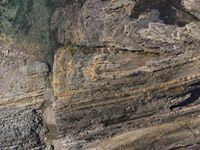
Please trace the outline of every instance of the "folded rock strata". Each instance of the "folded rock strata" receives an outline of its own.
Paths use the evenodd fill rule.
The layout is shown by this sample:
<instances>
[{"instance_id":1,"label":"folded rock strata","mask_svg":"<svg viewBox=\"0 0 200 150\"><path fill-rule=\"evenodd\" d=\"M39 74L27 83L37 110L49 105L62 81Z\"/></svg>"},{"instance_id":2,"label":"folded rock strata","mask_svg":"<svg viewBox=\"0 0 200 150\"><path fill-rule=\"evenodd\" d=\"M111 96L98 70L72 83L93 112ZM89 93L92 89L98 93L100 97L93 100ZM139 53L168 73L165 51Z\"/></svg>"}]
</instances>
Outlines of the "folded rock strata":
<instances>
[{"instance_id":1,"label":"folded rock strata","mask_svg":"<svg viewBox=\"0 0 200 150\"><path fill-rule=\"evenodd\" d=\"M58 97L54 109L58 123L58 133L60 138L63 142L66 149L78 149L82 148L101 149L177 149L195 147L199 147L198 143L199 139L198 118L199 110L198 106L199 100L199 36L198 32L200 31L198 19L190 14L184 18L179 14L187 14L186 7L167 1L160 1L150 2L148 10L144 11L141 7L141 14L134 14L134 8L139 12L140 5L145 5L146 1L93 1L88 0L84 4L78 11L72 8L77 5L65 7L67 8L57 9L53 18L53 31L57 30L58 42L65 45L65 41L82 47L64 47L57 50L53 70L53 82L54 94ZM177 21L168 23L165 17L173 17L175 11ZM162 7L163 3L168 5L172 9L160 11L159 7ZM77 16L75 21L69 17L74 14ZM130 136L134 137L131 140L126 138ZM93 13L87 13L93 9ZM83 19L86 13L87 19ZM192 125L197 123L197 127ZM83 47L88 45L92 47ZM99 5L98 9L95 7Z\"/></svg>"},{"instance_id":2,"label":"folded rock strata","mask_svg":"<svg viewBox=\"0 0 200 150\"><path fill-rule=\"evenodd\" d=\"M183 120L183 123L189 121L191 117L198 119L199 110L198 106L199 96L199 61L200 57L196 54L183 54L178 57L164 54L160 55L147 53L141 54L137 54L130 52L118 52L114 55L109 53L101 53L100 50L82 50L75 53L70 52L71 49L66 48L64 49L59 49L55 58L53 83L55 95L59 98L56 102L55 109L56 116L58 123L58 129L60 137L66 145L66 148L72 147L83 146L87 147L87 143L95 142L99 143L107 140L105 138L111 137L122 132L127 132L131 130L169 122L176 122L176 120ZM191 141L185 137L183 144L189 145ZM183 143L180 139L180 144L177 140L176 146ZM172 146L174 141L170 142L168 147ZM192 142L194 142L198 139L194 138Z\"/></svg>"},{"instance_id":3,"label":"folded rock strata","mask_svg":"<svg viewBox=\"0 0 200 150\"><path fill-rule=\"evenodd\" d=\"M44 20L49 19L49 31L46 27L44 32L48 32L50 45L53 50L46 52L54 56L53 65L39 55L45 52L34 48L33 52L21 50L19 40L10 43L8 39L0 40L0 119L0 149L54 149L58 150L75 149L113 150L122 149L130 149L141 150L145 149L154 150L164 149L168 150L177 149L200 149L200 66L200 55L199 51L200 43L199 0L87 0L65 1L60 0L58 4L53 1L48 1L49 12L45 11L39 13L46 14ZM29 22L34 24L24 37L29 37L35 22ZM27 44L27 48L32 46Z\"/></svg>"}]
</instances>

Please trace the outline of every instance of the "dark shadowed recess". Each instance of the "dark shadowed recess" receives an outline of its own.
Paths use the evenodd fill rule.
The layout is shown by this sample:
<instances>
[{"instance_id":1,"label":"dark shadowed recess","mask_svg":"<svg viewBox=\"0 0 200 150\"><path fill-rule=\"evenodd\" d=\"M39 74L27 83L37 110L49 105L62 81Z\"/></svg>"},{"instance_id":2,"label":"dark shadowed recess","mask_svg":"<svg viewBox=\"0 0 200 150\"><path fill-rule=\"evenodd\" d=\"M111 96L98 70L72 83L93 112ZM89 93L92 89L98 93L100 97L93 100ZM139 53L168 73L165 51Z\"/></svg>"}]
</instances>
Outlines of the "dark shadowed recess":
<instances>
[{"instance_id":1,"label":"dark shadowed recess","mask_svg":"<svg viewBox=\"0 0 200 150\"><path fill-rule=\"evenodd\" d=\"M185 93L182 93L180 96L186 95L190 93L191 94L189 98L188 98L184 101L176 105L171 106L170 109L172 110L176 108L179 108L187 106L193 104L199 104L200 102L200 82L198 82L196 83L191 85L191 87L189 91Z\"/></svg>"},{"instance_id":2,"label":"dark shadowed recess","mask_svg":"<svg viewBox=\"0 0 200 150\"><path fill-rule=\"evenodd\" d=\"M147 13L153 9L157 9L158 10L160 14L159 18L166 24L172 25L176 25L181 27L193 21L198 21L199 19L185 10L182 6L181 4L181 0L141 0L143 1L139 1L134 8L133 12L131 16L133 18L137 19L141 13L142 14Z\"/></svg>"}]
</instances>

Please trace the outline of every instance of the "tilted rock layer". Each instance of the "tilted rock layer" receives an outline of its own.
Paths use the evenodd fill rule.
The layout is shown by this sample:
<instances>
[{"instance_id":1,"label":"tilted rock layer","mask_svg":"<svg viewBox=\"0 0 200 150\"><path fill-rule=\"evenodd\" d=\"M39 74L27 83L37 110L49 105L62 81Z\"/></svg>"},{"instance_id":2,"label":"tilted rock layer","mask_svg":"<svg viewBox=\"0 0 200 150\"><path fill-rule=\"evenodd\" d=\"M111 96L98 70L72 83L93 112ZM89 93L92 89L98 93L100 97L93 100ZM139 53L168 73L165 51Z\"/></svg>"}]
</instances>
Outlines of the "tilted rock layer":
<instances>
[{"instance_id":1,"label":"tilted rock layer","mask_svg":"<svg viewBox=\"0 0 200 150\"><path fill-rule=\"evenodd\" d=\"M31 42L23 41L23 48L18 38L22 36L30 38L40 22L30 22L30 30L26 32L22 31L14 32L14 37L4 36L0 40L0 115L0 149L54 149L58 150L75 149L113 150L118 149L155 150L164 149L168 150L175 149L200 149L200 50L200 5L198 0L81 0L73 1L69 0L65 2L61 0L57 3L49 0L48 7L41 5L37 7L45 7L40 13L45 14L44 21L49 23L43 31L48 32L49 37L45 43L53 49L56 45L56 50L44 52L45 49L38 50L41 40L35 39ZM54 61L52 65L42 56L45 52L54 56ZM38 5L34 3L32 13ZM33 52L28 51L29 46ZM36 37L41 37L39 32Z\"/></svg>"}]
</instances>

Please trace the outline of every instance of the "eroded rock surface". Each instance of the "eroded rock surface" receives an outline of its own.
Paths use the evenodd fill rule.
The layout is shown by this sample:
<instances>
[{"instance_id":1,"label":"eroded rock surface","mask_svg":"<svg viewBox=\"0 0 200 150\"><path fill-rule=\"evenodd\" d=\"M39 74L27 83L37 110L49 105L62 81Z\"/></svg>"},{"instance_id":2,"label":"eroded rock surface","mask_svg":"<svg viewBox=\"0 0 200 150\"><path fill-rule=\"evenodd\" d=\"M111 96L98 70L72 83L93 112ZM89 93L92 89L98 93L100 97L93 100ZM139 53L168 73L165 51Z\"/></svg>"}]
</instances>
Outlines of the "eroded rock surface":
<instances>
[{"instance_id":1,"label":"eroded rock surface","mask_svg":"<svg viewBox=\"0 0 200 150\"><path fill-rule=\"evenodd\" d=\"M53 24L52 28L55 32L59 43L64 44L69 43L83 47L72 46L58 49L54 59L53 76L53 85L54 93L58 98L54 106L55 111L58 124L58 134L66 149L139 149L177 149L194 147L198 148L199 136L199 81L200 77L199 58L199 20L188 12L188 8L179 1L112 1L98 1L88 0L80 6L76 4L69 5L64 8L57 9L53 17ZM75 15L75 19L71 18Z\"/></svg>"},{"instance_id":2,"label":"eroded rock surface","mask_svg":"<svg viewBox=\"0 0 200 150\"><path fill-rule=\"evenodd\" d=\"M200 149L200 143L200 104L200 23L199 18L200 14L199 0L85 0L49 1L43 2L38 0L39 10L44 7L36 16L34 15L37 8L36 2L30 12L22 11L16 15L10 14L15 20L22 15L21 25L19 21L17 27L24 26L23 18L29 21L30 27L26 34L20 30L18 34L24 38L31 38L32 32L41 24L45 24L45 30L40 29L32 44L15 41L10 43L7 37L0 41L0 134L0 149L53 149L57 150L76 149L113 150L117 149L154 150L164 149L168 150L175 149ZM38 46L41 38L45 40L53 50L45 52L54 57L54 61L52 67L43 56L45 50ZM31 22L30 14L33 14L33 20L40 14L45 14L44 19L39 18L36 22ZM0 18L9 22L9 29L13 19L7 19L7 14ZM23 6L21 2L19 6L12 4L14 11ZM40 36L44 31L46 33L44 37Z\"/></svg>"},{"instance_id":3,"label":"eroded rock surface","mask_svg":"<svg viewBox=\"0 0 200 150\"><path fill-rule=\"evenodd\" d=\"M25 54L21 51L18 50L13 47L8 47L9 44L4 42L5 41L0 41L1 45L0 46L0 86L0 119L0 149L18 149L45 148L45 138L44 134L47 132L47 128L43 124L42 117L42 113L41 109L47 98L47 85L48 75L49 69L46 63L37 61L29 55Z\"/></svg>"},{"instance_id":4,"label":"eroded rock surface","mask_svg":"<svg viewBox=\"0 0 200 150\"><path fill-rule=\"evenodd\" d=\"M58 123L59 134L66 145L66 148L81 146L87 146L93 142L101 142L114 135L134 129L151 126L155 124L160 124L173 121L180 119L186 121L192 117L198 119L199 110L198 106L199 78L199 58L198 53L192 54L192 52L176 56L164 54L159 55L149 53L137 54L130 52L118 51L115 55L108 53L101 53L99 49L95 50L84 49L75 53L70 52L71 49L66 48L64 49L59 49L55 57L54 76L53 84L55 95L59 98L56 103L55 110ZM191 141L185 138L185 144L190 144ZM170 144L174 144L172 140ZM192 139L195 141L198 139Z\"/></svg>"},{"instance_id":5,"label":"eroded rock surface","mask_svg":"<svg viewBox=\"0 0 200 150\"><path fill-rule=\"evenodd\" d=\"M199 9L200 5L200 1L198 0L182 0L182 4L186 9L197 17L200 18L200 10Z\"/></svg>"}]
</instances>

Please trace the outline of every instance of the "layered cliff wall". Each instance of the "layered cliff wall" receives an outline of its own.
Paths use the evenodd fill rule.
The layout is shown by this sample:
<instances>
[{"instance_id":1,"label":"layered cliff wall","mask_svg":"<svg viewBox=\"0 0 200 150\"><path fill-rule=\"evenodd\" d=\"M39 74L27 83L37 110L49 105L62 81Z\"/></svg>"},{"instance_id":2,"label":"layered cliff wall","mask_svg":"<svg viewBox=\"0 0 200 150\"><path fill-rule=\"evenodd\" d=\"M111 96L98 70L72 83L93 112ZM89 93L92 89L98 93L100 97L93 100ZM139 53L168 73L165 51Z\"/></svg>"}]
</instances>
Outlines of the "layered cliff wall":
<instances>
[{"instance_id":1,"label":"layered cliff wall","mask_svg":"<svg viewBox=\"0 0 200 150\"><path fill-rule=\"evenodd\" d=\"M10 1L2 0L0 4L0 24L1 28L0 47L0 141L0 149L48 149L52 150L81 149L109 150L113 149L147 149L151 150L166 149L200 149L200 143L200 66L200 55L199 51L200 45L200 1L196 0L97 0L55 1L27 0Z\"/></svg>"}]
</instances>

